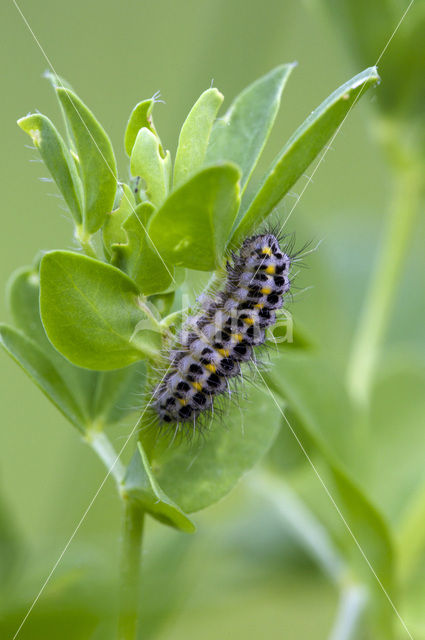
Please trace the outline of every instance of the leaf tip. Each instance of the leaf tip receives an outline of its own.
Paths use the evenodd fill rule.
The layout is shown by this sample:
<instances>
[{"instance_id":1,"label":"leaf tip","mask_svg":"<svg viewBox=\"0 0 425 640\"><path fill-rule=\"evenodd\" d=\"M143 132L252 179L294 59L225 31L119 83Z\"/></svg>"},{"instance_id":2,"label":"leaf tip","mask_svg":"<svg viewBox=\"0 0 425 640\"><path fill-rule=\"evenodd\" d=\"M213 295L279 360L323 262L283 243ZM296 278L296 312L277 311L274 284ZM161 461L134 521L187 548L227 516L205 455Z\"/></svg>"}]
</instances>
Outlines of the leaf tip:
<instances>
[{"instance_id":1,"label":"leaf tip","mask_svg":"<svg viewBox=\"0 0 425 640\"><path fill-rule=\"evenodd\" d=\"M26 133L30 136L35 146L39 147L41 143L41 131L39 126L35 126L34 119L35 114L30 113L26 116L18 119L17 122L18 126Z\"/></svg>"},{"instance_id":2,"label":"leaf tip","mask_svg":"<svg viewBox=\"0 0 425 640\"><path fill-rule=\"evenodd\" d=\"M363 76L364 82L368 82L367 83L371 82L375 85L380 83L381 82L381 78L379 74L378 69L376 65L375 65L368 68L361 74L359 75Z\"/></svg>"}]
</instances>

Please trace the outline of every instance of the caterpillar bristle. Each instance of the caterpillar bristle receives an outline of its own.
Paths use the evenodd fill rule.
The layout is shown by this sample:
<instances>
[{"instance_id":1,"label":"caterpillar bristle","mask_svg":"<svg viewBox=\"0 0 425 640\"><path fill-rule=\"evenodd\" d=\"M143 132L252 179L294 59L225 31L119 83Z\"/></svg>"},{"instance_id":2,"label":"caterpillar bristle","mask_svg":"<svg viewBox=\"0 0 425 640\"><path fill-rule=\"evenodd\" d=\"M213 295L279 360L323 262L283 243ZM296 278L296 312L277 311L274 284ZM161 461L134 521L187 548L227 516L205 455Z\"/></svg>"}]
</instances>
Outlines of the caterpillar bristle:
<instances>
[{"instance_id":1,"label":"caterpillar bristle","mask_svg":"<svg viewBox=\"0 0 425 640\"><path fill-rule=\"evenodd\" d=\"M265 344L267 329L276 323L276 312L282 308L285 295L289 292L291 285L289 276L295 239L294 235L282 236L277 228L274 233L269 232L251 236L244 241L238 251L232 251L226 265L224 285L214 292L209 291L198 298L198 308L187 315L174 342L166 352L166 371L162 379L153 390L151 406L158 419L160 428L168 431L174 441L179 433L190 438L194 431L202 433L206 424L222 412L222 406L231 404L236 396L235 389L236 383L242 379L241 365L247 364L257 368L256 351Z\"/></svg>"}]
</instances>

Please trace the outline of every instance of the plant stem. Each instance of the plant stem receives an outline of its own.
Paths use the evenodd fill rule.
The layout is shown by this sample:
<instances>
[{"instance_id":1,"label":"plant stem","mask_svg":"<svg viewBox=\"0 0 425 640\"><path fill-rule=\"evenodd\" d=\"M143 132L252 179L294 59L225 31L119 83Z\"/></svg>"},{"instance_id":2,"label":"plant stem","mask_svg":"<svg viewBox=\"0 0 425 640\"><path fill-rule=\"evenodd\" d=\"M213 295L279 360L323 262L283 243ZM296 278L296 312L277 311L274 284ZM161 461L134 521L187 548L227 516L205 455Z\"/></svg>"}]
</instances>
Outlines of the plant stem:
<instances>
[{"instance_id":1,"label":"plant stem","mask_svg":"<svg viewBox=\"0 0 425 640\"><path fill-rule=\"evenodd\" d=\"M136 640L140 605L140 596L139 592L142 542L144 523L144 509L135 501L124 496L124 512L121 557L121 582L119 598L120 602L120 609L118 627L118 640Z\"/></svg>"},{"instance_id":2,"label":"plant stem","mask_svg":"<svg viewBox=\"0 0 425 640\"><path fill-rule=\"evenodd\" d=\"M104 432L93 429L87 431L85 438L86 441L96 453L107 469L111 476L113 476L119 488L124 477L125 469L109 439Z\"/></svg>"},{"instance_id":3,"label":"plant stem","mask_svg":"<svg viewBox=\"0 0 425 640\"><path fill-rule=\"evenodd\" d=\"M325 528L298 495L293 491L289 485L273 473L262 471L253 475L252 489L261 495L266 500L272 504L281 520L293 532L294 536L310 556L339 589L343 589L346 585L349 574L349 569Z\"/></svg>"},{"instance_id":4,"label":"plant stem","mask_svg":"<svg viewBox=\"0 0 425 640\"><path fill-rule=\"evenodd\" d=\"M411 163L400 168L395 177L396 182L394 202L389 223L366 300L354 343L348 368L347 383L349 392L356 405L363 409L367 407L374 373L381 343L387 327L402 266L411 236L414 221L421 195L422 181L418 167Z\"/></svg>"},{"instance_id":5,"label":"plant stem","mask_svg":"<svg viewBox=\"0 0 425 640\"><path fill-rule=\"evenodd\" d=\"M94 248L91 241L91 235L86 232L80 224L75 230L75 236L82 248L85 254L90 257L96 258L98 257Z\"/></svg>"},{"instance_id":6,"label":"plant stem","mask_svg":"<svg viewBox=\"0 0 425 640\"><path fill-rule=\"evenodd\" d=\"M340 598L338 610L330 636L328 640L353 640L357 636L359 624L365 611L368 599L365 587L355 584L350 584L340 591Z\"/></svg>"}]
</instances>

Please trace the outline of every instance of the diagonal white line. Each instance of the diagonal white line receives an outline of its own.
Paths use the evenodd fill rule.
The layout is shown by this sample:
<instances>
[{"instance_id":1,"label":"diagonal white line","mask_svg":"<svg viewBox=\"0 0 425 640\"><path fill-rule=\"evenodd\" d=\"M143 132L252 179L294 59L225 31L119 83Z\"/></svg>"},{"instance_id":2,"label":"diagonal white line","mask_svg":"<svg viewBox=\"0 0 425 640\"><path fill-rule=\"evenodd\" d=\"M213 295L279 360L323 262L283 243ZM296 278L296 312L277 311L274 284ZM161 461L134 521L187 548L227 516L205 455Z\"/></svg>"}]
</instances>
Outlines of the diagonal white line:
<instances>
[{"instance_id":1,"label":"diagonal white line","mask_svg":"<svg viewBox=\"0 0 425 640\"><path fill-rule=\"evenodd\" d=\"M385 53L389 45L396 34L398 30L414 2L414 0L411 0L409 4L400 19L392 34L381 52L375 64L376 67Z\"/></svg>"},{"instance_id":2,"label":"diagonal white line","mask_svg":"<svg viewBox=\"0 0 425 640\"><path fill-rule=\"evenodd\" d=\"M25 16L15 0L12 1L40 50L48 65L54 74L61 88L65 89L63 84L54 67L42 46L28 22ZM68 93L65 93L74 110L80 119L106 166L116 181L117 186L120 184L116 177L114 172L105 157L94 138L75 105L74 101ZM158 256L174 283L176 282L174 277L168 268L157 248L151 239L145 227L137 214L133 205L123 189L123 196L127 201L131 209Z\"/></svg>"},{"instance_id":3,"label":"diagonal white line","mask_svg":"<svg viewBox=\"0 0 425 640\"><path fill-rule=\"evenodd\" d=\"M362 556L392 608L410 639L414 640L398 610L373 567L367 556L340 509L318 470L283 411L274 394L268 385L255 362L254 366L262 381L298 444L316 476L336 511L360 552Z\"/></svg>"},{"instance_id":4,"label":"diagonal white line","mask_svg":"<svg viewBox=\"0 0 425 640\"><path fill-rule=\"evenodd\" d=\"M281 226L279 231L279 235L292 215L293 212L307 188L311 183L313 177L323 161L349 115L351 111L361 96L364 90L365 84L364 84L338 127L328 143L325 150L300 193L297 197L287 216ZM399 21L377 59L374 66L377 66L400 27L415 0L410 0L409 4L405 10Z\"/></svg>"}]
</instances>

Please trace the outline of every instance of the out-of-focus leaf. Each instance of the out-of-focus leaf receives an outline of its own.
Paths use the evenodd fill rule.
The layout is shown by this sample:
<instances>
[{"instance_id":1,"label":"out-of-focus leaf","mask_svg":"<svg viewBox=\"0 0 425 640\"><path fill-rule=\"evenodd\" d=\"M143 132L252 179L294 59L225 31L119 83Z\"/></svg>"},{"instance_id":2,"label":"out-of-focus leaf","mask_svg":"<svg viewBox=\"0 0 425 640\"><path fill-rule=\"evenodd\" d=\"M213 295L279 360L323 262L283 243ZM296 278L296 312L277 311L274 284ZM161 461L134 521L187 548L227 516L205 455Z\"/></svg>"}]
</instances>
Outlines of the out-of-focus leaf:
<instances>
[{"instance_id":1,"label":"out-of-focus leaf","mask_svg":"<svg viewBox=\"0 0 425 640\"><path fill-rule=\"evenodd\" d=\"M64 251L54 251L45 255L41 263L40 274L41 287L40 302L41 317L47 334L53 345L68 359L79 366L101 370L115 369L126 366L143 358L157 356L161 336L152 330L147 317L138 306L138 298L139 292L134 282L117 268L76 253Z\"/></svg>"},{"instance_id":2,"label":"out-of-focus leaf","mask_svg":"<svg viewBox=\"0 0 425 640\"><path fill-rule=\"evenodd\" d=\"M269 449L279 429L279 412L263 389L252 388L248 398L241 401L241 406L232 406L223 411L223 417L212 418L210 431L205 438L189 443L180 442L173 447L154 450L152 454L152 469L161 487L185 512L190 513L204 508L216 502L228 493L243 475L256 464Z\"/></svg>"},{"instance_id":3,"label":"out-of-focus leaf","mask_svg":"<svg viewBox=\"0 0 425 640\"><path fill-rule=\"evenodd\" d=\"M154 99L148 99L137 104L131 112L127 125L124 138L124 145L127 155L130 156L135 142L140 129L145 128L149 129L153 134L157 135L152 120L152 111L155 103Z\"/></svg>"},{"instance_id":4,"label":"out-of-focus leaf","mask_svg":"<svg viewBox=\"0 0 425 640\"><path fill-rule=\"evenodd\" d=\"M83 225L85 232L92 234L100 228L104 222L107 213L111 211L113 207L117 185L117 174L116 163L111 143L105 131L91 112L72 91L59 87L56 91L73 134L78 155L84 194L83 219Z\"/></svg>"},{"instance_id":5,"label":"out-of-focus leaf","mask_svg":"<svg viewBox=\"0 0 425 640\"><path fill-rule=\"evenodd\" d=\"M195 531L195 526L182 509L169 498L160 487L153 474L146 455L141 444L138 442L138 447L132 459L123 483L123 489L129 498L137 500L150 515L160 521L171 526L186 532L191 533Z\"/></svg>"},{"instance_id":6,"label":"out-of-focus leaf","mask_svg":"<svg viewBox=\"0 0 425 640\"><path fill-rule=\"evenodd\" d=\"M419 119L423 129L423 105L425 98L425 59L423 55L423 48L425 24L425 12L423 3L410 3L397 0L381 0L377 3L371 3L366 0L325 0L324 4L328 6L332 17L338 26L340 34L344 41L344 46L350 48L357 62L362 66L378 59L385 50L381 71L382 79L382 87L377 95L377 105L388 114L409 121L409 126L413 124L412 120ZM423 135L421 141L423 145Z\"/></svg>"},{"instance_id":7,"label":"out-of-focus leaf","mask_svg":"<svg viewBox=\"0 0 425 640\"><path fill-rule=\"evenodd\" d=\"M243 191L254 169L270 133L279 107L282 91L295 64L285 64L276 68L250 85L236 98L223 118L217 119L212 130L205 161L207 165L225 161L233 162L242 169L241 190Z\"/></svg>"},{"instance_id":8,"label":"out-of-focus leaf","mask_svg":"<svg viewBox=\"0 0 425 640\"><path fill-rule=\"evenodd\" d=\"M50 120L42 114L33 114L18 120L18 124L23 131L30 135L44 162L51 174L64 198L77 224L82 223L82 185L76 169L74 161L62 138Z\"/></svg>"},{"instance_id":9,"label":"out-of-focus leaf","mask_svg":"<svg viewBox=\"0 0 425 640\"><path fill-rule=\"evenodd\" d=\"M199 270L211 270L217 267L223 255L225 245L239 205L239 186L240 172L236 166L229 164L206 168L191 178L169 196L163 205L151 218L148 228L148 234L164 260L173 264Z\"/></svg>"},{"instance_id":10,"label":"out-of-focus leaf","mask_svg":"<svg viewBox=\"0 0 425 640\"><path fill-rule=\"evenodd\" d=\"M336 131L348 113L361 96L372 86L376 85L379 80L376 68L372 67L357 75L340 87L325 100L320 106L315 109L289 139L267 173L253 200L241 216L241 220L233 236L231 243L237 243L263 221L273 210L292 186L296 182L319 153L327 142Z\"/></svg>"},{"instance_id":11,"label":"out-of-focus leaf","mask_svg":"<svg viewBox=\"0 0 425 640\"><path fill-rule=\"evenodd\" d=\"M180 133L178 146L176 154L174 170L174 188L186 181L189 177L201 169L203 164L213 124L219 108L223 100L223 96L216 88L210 88L201 95L190 111L183 125Z\"/></svg>"},{"instance_id":12,"label":"out-of-focus leaf","mask_svg":"<svg viewBox=\"0 0 425 640\"><path fill-rule=\"evenodd\" d=\"M131 172L133 176L139 176L143 179L146 186L146 194L150 202L157 207L160 206L167 196L170 187L171 171L171 158L168 150L164 156L161 152L161 146L158 138L150 129L143 127L138 133L134 145L132 149L130 162Z\"/></svg>"},{"instance_id":13,"label":"out-of-focus leaf","mask_svg":"<svg viewBox=\"0 0 425 640\"><path fill-rule=\"evenodd\" d=\"M26 337L23 333L7 325L0 325L0 340L3 347L9 354L24 370L51 401L73 425L77 427L80 431L84 431L85 418L74 398L56 368L35 342Z\"/></svg>"},{"instance_id":14,"label":"out-of-focus leaf","mask_svg":"<svg viewBox=\"0 0 425 640\"><path fill-rule=\"evenodd\" d=\"M352 416L342 379L321 359L300 362L299 358L287 354L279 359L265 377L275 397L283 399L297 416L299 429L297 436L304 447L304 441L322 456L329 469L334 489L330 491L340 517L345 519L345 534L342 541L355 569L374 591L378 623L387 635L385 637L391 638L391 617L388 613L389 604L382 589L357 545L359 545L382 584L391 596L394 592L394 545L388 525L379 510L372 502L364 489L354 479L347 466L352 450L349 438L343 432L349 428Z\"/></svg>"}]
</instances>

